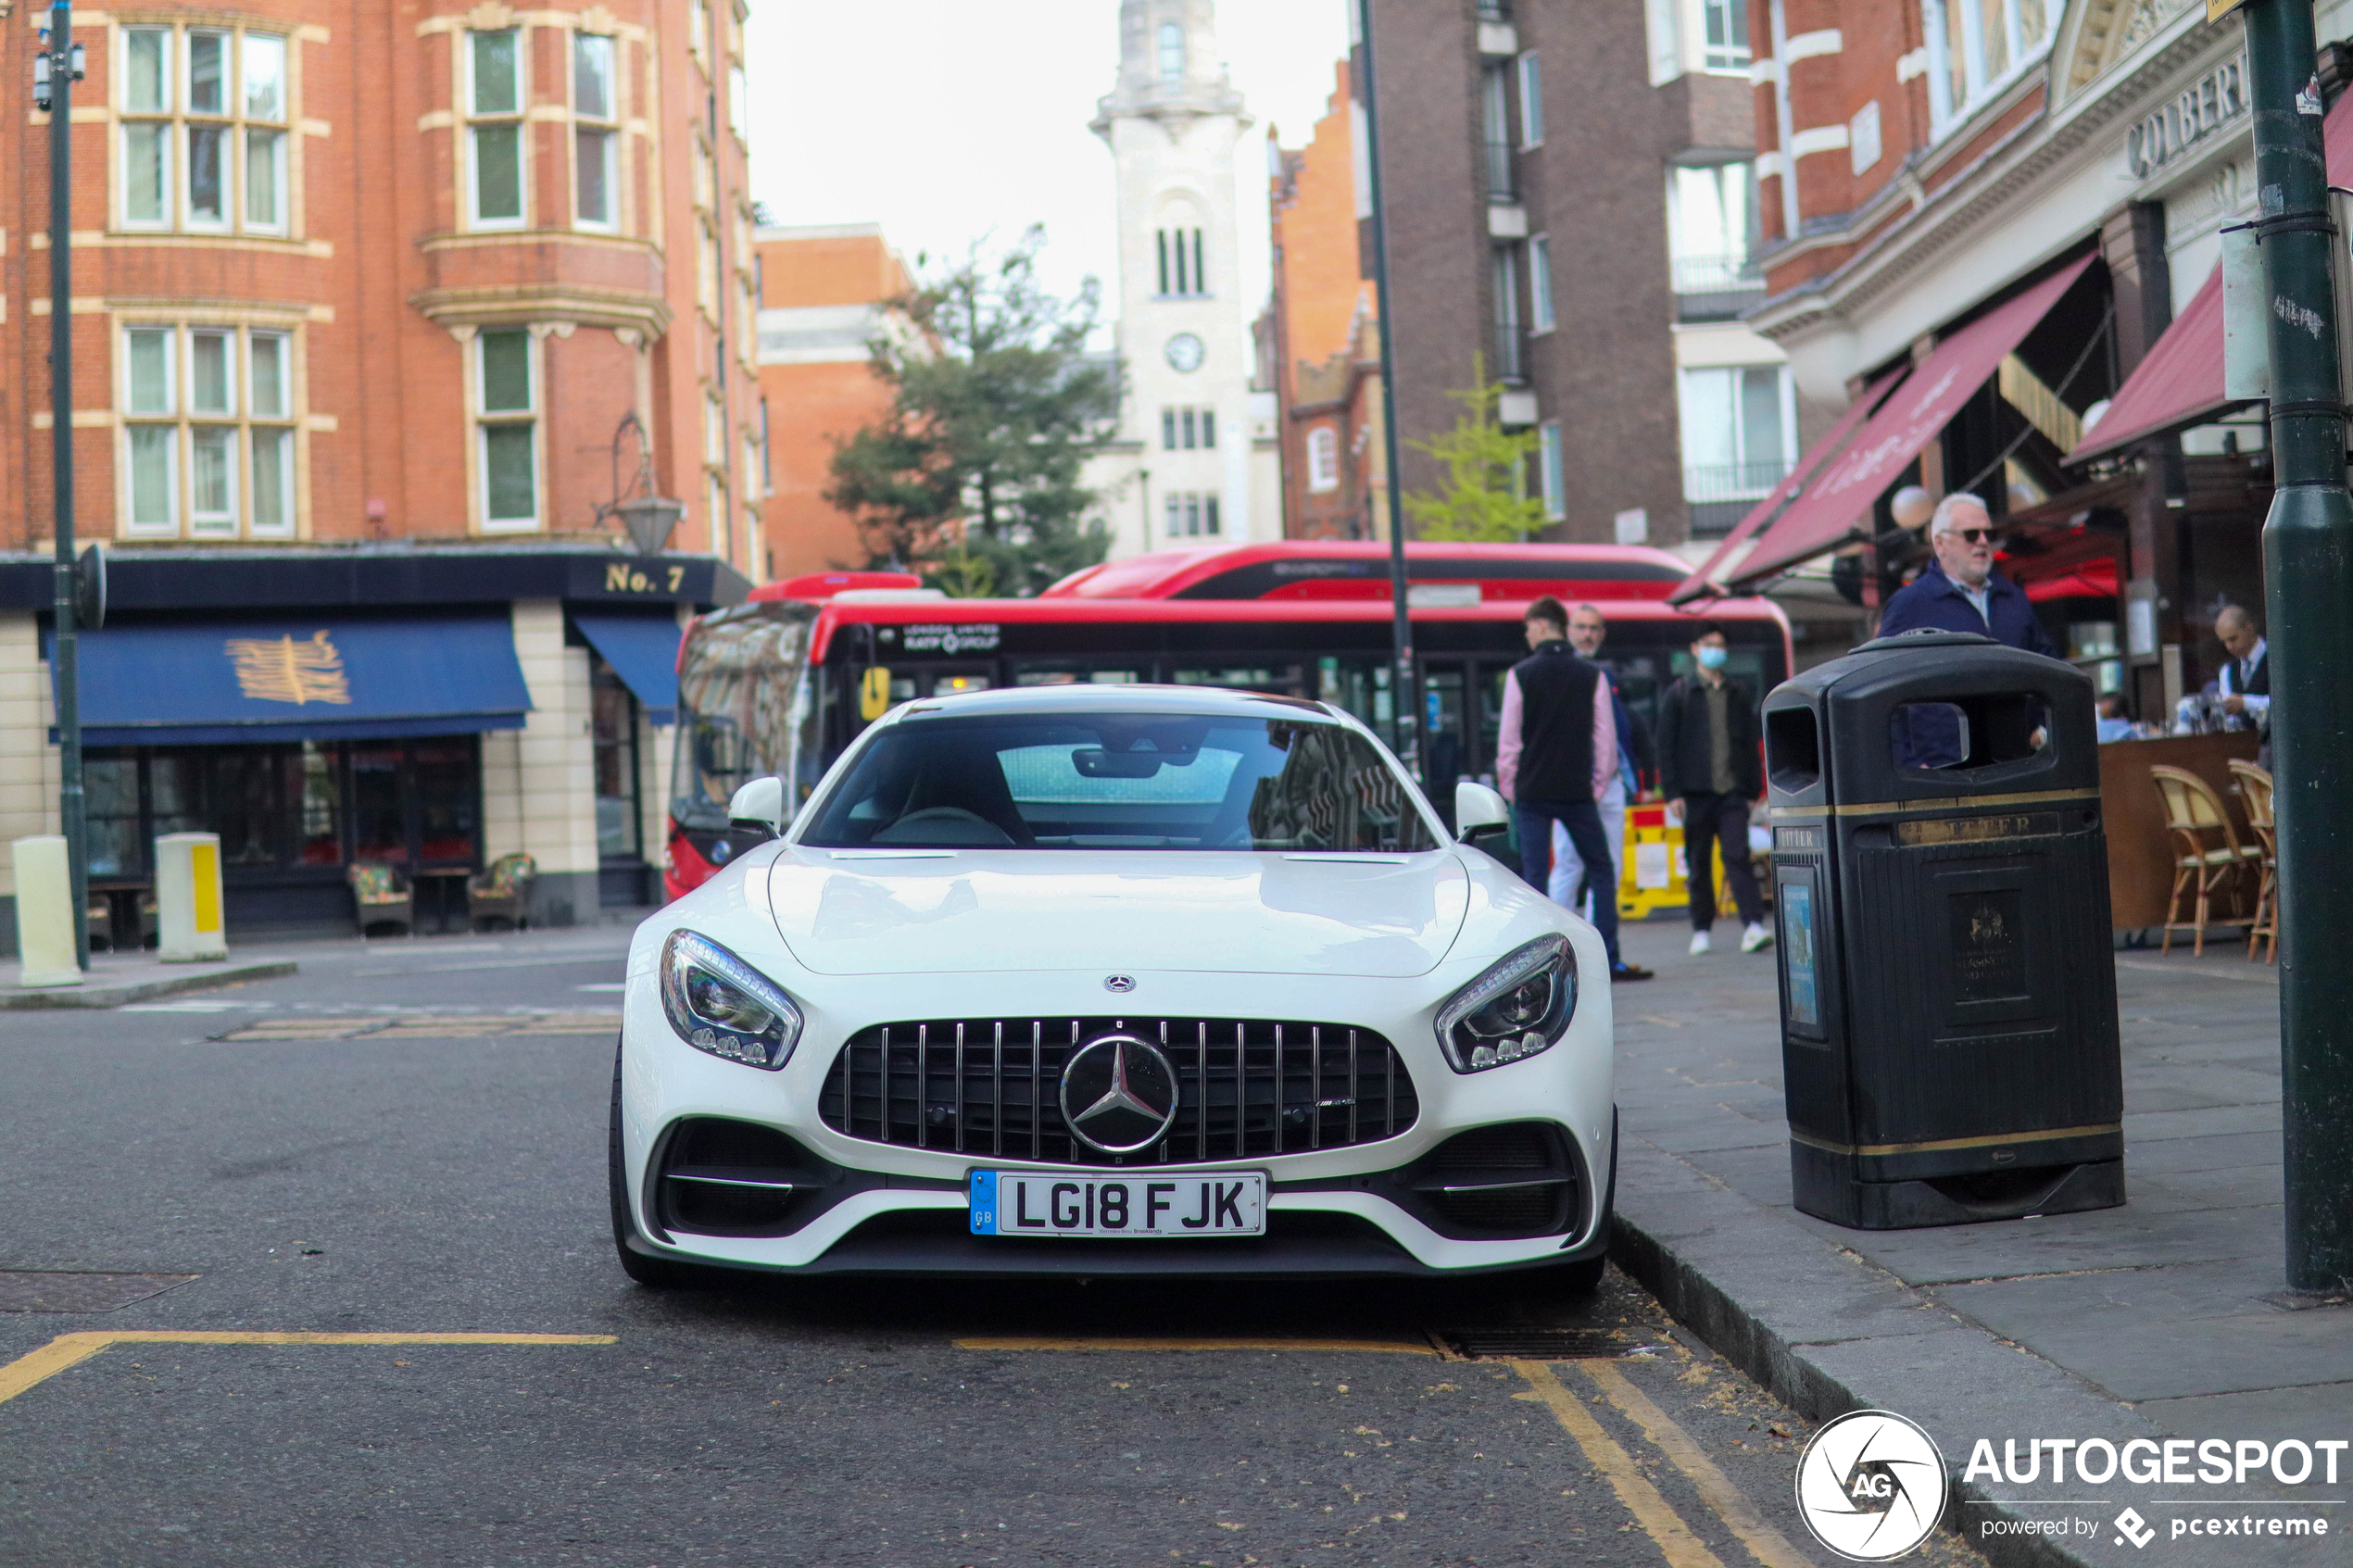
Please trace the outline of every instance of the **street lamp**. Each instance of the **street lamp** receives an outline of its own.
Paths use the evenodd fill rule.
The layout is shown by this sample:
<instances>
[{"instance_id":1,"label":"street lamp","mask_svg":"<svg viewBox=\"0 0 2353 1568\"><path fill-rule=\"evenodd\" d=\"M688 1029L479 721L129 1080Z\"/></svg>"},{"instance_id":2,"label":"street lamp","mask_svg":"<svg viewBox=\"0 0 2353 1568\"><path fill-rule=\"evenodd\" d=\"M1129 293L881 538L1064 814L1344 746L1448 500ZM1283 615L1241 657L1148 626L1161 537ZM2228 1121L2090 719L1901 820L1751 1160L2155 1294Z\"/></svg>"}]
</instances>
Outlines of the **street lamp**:
<instances>
[{"instance_id":1,"label":"street lamp","mask_svg":"<svg viewBox=\"0 0 2353 1568\"><path fill-rule=\"evenodd\" d=\"M54 669L60 757L60 828L67 844L77 965L88 970L86 818L78 686L77 606L82 596L74 551L69 139L72 85L85 76L83 46L70 40L70 0L56 0L34 62L34 104L48 115L50 137L50 224L52 435L54 480Z\"/></svg>"},{"instance_id":2,"label":"street lamp","mask_svg":"<svg viewBox=\"0 0 2353 1568\"><path fill-rule=\"evenodd\" d=\"M1390 542L1396 724L1392 730L1400 759L1416 779L1421 779L1421 728L1425 721L1415 697L1415 671L1402 498L1402 471L1397 409L1399 393L1393 350L1394 330L1382 182L1372 0L1357 0L1358 46L1361 53L1361 95L1365 140L1369 242L1374 268L1375 307L1378 327Z\"/></svg>"},{"instance_id":3,"label":"street lamp","mask_svg":"<svg viewBox=\"0 0 2353 1568\"><path fill-rule=\"evenodd\" d=\"M611 445L615 498L596 508L595 515L598 522L618 516L631 540L642 555L661 554L685 510L685 502L656 495L649 441L643 424L634 409L624 414L616 430ZM634 430L640 447L639 468L626 487L618 478L623 443Z\"/></svg>"}]
</instances>

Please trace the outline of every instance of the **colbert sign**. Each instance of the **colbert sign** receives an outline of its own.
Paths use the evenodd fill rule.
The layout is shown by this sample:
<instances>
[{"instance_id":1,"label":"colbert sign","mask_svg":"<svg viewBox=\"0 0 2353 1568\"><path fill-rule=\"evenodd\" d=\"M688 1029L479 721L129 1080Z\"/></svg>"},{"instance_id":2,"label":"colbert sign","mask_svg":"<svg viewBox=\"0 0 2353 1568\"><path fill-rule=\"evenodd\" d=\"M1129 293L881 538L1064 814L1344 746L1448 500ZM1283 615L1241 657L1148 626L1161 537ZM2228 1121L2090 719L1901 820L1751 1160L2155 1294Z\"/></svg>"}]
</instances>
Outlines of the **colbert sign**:
<instances>
[{"instance_id":1,"label":"colbert sign","mask_svg":"<svg viewBox=\"0 0 2353 1568\"><path fill-rule=\"evenodd\" d=\"M2243 56L2211 69L2128 130L2124 155L2130 170L2136 179L2145 178L2179 159L2193 148L2246 116L2249 108Z\"/></svg>"}]
</instances>

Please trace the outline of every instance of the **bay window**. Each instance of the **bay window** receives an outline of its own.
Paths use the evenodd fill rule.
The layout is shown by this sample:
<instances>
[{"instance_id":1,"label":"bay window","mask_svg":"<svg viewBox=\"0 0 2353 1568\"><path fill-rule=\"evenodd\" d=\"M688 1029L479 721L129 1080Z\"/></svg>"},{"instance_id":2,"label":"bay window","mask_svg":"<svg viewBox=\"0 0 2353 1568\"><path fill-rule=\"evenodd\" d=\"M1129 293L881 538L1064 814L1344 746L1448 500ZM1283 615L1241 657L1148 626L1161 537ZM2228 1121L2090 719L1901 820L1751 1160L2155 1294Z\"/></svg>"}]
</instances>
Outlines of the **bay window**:
<instances>
[{"instance_id":1,"label":"bay window","mask_svg":"<svg viewBox=\"0 0 2353 1568\"><path fill-rule=\"evenodd\" d=\"M527 329L483 331L474 337L478 401L478 451L482 480L482 515L485 530L513 532L538 527L535 345Z\"/></svg>"},{"instance_id":2,"label":"bay window","mask_svg":"<svg viewBox=\"0 0 2353 1568\"><path fill-rule=\"evenodd\" d=\"M610 229L618 222L618 118L614 39L605 36L575 32L573 42L573 56L575 178L575 222L584 228Z\"/></svg>"},{"instance_id":3,"label":"bay window","mask_svg":"<svg viewBox=\"0 0 2353 1568\"><path fill-rule=\"evenodd\" d=\"M124 535L144 537L252 538L290 537L296 533L294 418L290 335L283 332L230 325L132 322L120 332L121 498Z\"/></svg>"},{"instance_id":4,"label":"bay window","mask_svg":"<svg viewBox=\"0 0 2353 1568\"><path fill-rule=\"evenodd\" d=\"M120 30L117 135L120 199L120 222L122 228L283 234L289 229L288 128L291 122L287 44L283 35L225 27L135 26Z\"/></svg>"},{"instance_id":5,"label":"bay window","mask_svg":"<svg viewBox=\"0 0 2353 1568\"><path fill-rule=\"evenodd\" d=\"M1923 21L1930 58L1929 82L1932 121L1939 132L2042 56L2051 40L2055 6L2048 0L1923 0Z\"/></svg>"},{"instance_id":6,"label":"bay window","mask_svg":"<svg viewBox=\"0 0 2353 1568\"><path fill-rule=\"evenodd\" d=\"M522 56L517 29L473 31L466 35L469 207L472 225L478 228L518 227L524 221L525 199Z\"/></svg>"}]
</instances>

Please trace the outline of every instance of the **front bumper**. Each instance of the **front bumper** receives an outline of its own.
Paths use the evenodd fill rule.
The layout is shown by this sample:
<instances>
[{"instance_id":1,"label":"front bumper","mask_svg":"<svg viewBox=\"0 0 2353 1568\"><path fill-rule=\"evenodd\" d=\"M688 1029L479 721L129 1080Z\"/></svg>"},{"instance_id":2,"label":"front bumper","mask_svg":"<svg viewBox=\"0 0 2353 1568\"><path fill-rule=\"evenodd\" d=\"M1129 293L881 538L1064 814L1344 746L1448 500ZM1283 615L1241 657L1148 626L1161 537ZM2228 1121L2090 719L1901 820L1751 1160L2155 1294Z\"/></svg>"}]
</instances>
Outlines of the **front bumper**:
<instances>
[{"instance_id":1,"label":"front bumper","mask_svg":"<svg viewBox=\"0 0 2353 1568\"><path fill-rule=\"evenodd\" d=\"M1339 1148L1238 1158L1151 1161L1154 1175L1264 1171L1269 1179L1267 1236L1236 1240L976 1237L967 1231L967 1173L976 1168L1110 1170L1115 1161L1036 1161L846 1136L819 1114L827 1076L845 1042L880 1018L1086 1016L1105 1010L1101 973L1034 971L859 979L805 975L792 987L809 1018L799 1047L781 1072L761 1072L707 1055L679 1041L663 1015L648 961L634 968L623 1007L620 1168L640 1252L667 1261L799 1273L1442 1275L1536 1267L1592 1258L1605 1249L1616 1164L1610 1008L1606 987L1589 987L1562 1040L1540 1055L1478 1073L1457 1074L1443 1061L1431 1029L1436 1008L1483 965L1476 960L1408 980L1158 972L1136 974L1138 1014L1210 1013L1231 1018L1344 1020L1387 1037L1405 1062L1418 1103L1414 1123L1396 1135ZM684 1230L648 1183L676 1129L701 1118L770 1128L790 1139L807 1177L795 1175L795 1212L769 1235ZM1421 1191L1440 1148L1462 1133L1510 1123L1547 1126L1577 1186L1574 1209L1542 1234L1484 1238L1447 1225ZM1598 939L1582 927L1573 935L1583 973L1605 972Z\"/></svg>"}]
</instances>

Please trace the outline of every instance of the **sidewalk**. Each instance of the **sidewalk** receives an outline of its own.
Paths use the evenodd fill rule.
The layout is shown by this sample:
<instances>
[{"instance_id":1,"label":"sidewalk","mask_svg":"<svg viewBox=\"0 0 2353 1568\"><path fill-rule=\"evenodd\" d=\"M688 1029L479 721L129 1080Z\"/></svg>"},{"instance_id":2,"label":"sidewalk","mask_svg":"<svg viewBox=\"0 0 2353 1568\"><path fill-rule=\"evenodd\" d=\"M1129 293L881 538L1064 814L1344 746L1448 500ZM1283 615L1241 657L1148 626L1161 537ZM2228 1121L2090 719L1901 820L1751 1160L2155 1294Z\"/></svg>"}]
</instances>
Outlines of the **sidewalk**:
<instances>
[{"instance_id":1,"label":"sidewalk","mask_svg":"<svg viewBox=\"0 0 2353 1568\"><path fill-rule=\"evenodd\" d=\"M2117 955L2126 1103L2128 1205L2093 1213L1897 1232L1849 1232L1792 1209L1772 954L1738 955L1722 929L1717 954L1687 957L1687 926L1627 925L1626 955L1660 972L1651 984L1616 986L1622 1135L1617 1257L1711 1344L1814 1419L1870 1406L1907 1414L1935 1436L1957 1479L1976 1440L2045 1437L2353 1438L2353 1305L2300 1307L2277 1299L2284 1287L2277 972L2246 961L2244 945L2209 942L2206 959L2134 950ZM2334 1486L2271 1487L2082 1483L1967 1483L1957 1512L1969 1541L1994 1562L2119 1564L2169 1553L2172 1561L2295 1565L2353 1562L2353 1507L2248 1507L2258 1499L2353 1499L2353 1454ZM2327 1538L2172 1539L2173 1519L2238 1512L2329 1519ZM2069 1514L2098 1523L2095 1536L1983 1535L1987 1519L2036 1520ZM2111 1522L2129 1502L2159 1532L2145 1550L2120 1537Z\"/></svg>"},{"instance_id":2,"label":"sidewalk","mask_svg":"<svg viewBox=\"0 0 2353 1568\"><path fill-rule=\"evenodd\" d=\"M164 963L149 953L123 954L94 953L82 985L20 988L17 981L21 966L13 962L0 964L0 1010L70 1009L107 1009L152 998L297 972L296 960L280 953L252 953L233 949L225 960Z\"/></svg>"}]
</instances>

